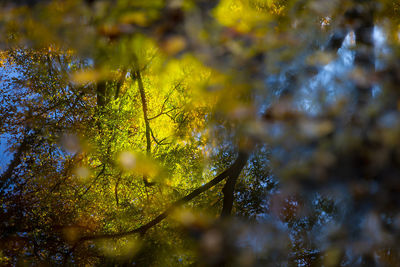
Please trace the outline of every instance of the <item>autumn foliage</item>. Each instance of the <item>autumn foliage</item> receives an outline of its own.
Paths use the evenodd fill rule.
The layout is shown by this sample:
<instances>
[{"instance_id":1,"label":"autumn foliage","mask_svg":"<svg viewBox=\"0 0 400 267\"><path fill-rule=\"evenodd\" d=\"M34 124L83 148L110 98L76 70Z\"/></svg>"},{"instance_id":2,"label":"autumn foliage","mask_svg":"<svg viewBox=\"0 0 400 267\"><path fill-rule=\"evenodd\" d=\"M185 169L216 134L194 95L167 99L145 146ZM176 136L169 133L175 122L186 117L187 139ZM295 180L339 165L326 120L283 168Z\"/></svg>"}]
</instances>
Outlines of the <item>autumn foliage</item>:
<instances>
[{"instance_id":1,"label":"autumn foliage","mask_svg":"<svg viewBox=\"0 0 400 267\"><path fill-rule=\"evenodd\" d=\"M395 1L345 0L222 0L218 1L196 0L114 0L58 0L54 1L20 0L0 3L0 155L0 265L11 266L82 266L344 266L397 266L400 255L398 237L400 233L400 95L397 87L400 82L400 5Z\"/></svg>"}]
</instances>

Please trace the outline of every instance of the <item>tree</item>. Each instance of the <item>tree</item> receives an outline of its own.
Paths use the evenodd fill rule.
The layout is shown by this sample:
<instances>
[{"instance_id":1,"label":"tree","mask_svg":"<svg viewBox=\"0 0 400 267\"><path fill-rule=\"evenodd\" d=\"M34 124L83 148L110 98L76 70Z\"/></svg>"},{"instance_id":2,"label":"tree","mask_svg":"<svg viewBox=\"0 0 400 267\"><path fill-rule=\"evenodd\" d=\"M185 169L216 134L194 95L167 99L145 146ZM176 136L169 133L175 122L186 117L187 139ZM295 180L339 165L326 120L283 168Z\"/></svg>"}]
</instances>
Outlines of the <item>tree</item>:
<instances>
[{"instance_id":1,"label":"tree","mask_svg":"<svg viewBox=\"0 0 400 267\"><path fill-rule=\"evenodd\" d=\"M12 157L1 175L1 260L3 264L136 265L173 266L177 264L215 266L316 266L395 265L399 254L396 239L399 231L398 184L398 95L396 85L399 79L398 52L399 5L392 1L316 1L281 0L161 1L71 1L22 1L2 4L2 77L0 115L3 132L9 141Z\"/></svg>"}]
</instances>

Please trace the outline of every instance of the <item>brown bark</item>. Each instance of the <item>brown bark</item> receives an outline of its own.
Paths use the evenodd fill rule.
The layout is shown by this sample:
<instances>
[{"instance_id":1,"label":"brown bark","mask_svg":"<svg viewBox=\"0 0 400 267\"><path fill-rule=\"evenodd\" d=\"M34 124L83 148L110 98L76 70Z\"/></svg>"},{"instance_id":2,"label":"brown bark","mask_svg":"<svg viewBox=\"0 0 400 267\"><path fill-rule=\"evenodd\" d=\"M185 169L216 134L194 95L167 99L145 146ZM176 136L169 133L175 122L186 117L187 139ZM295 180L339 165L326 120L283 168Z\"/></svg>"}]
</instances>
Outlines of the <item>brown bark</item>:
<instances>
[{"instance_id":1,"label":"brown bark","mask_svg":"<svg viewBox=\"0 0 400 267\"><path fill-rule=\"evenodd\" d=\"M143 115L145 123L146 147L146 153L149 157L151 154L151 141L150 130L150 126L148 118L148 109L146 95L142 79L141 74L139 70L135 71L135 78L137 79L142 105Z\"/></svg>"},{"instance_id":2,"label":"brown bark","mask_svg":"<svg viewBox=\"0 0 400 267\"><path fill-rule=\"evenodd\" d=\"M151 130L149 121L148 116L148 111L147 100L145 91L142 78L141 73L138 69L134 73L134 78L136 78L138 83L138 86L141 98L143 115L145 124L146 147L146 154L147 156L151 156ZM146 187L147 186L151 186L155 184L153 183L148 181L148 178L145 174L143 177L143 181Z\"/></svg>"}]
</instances>

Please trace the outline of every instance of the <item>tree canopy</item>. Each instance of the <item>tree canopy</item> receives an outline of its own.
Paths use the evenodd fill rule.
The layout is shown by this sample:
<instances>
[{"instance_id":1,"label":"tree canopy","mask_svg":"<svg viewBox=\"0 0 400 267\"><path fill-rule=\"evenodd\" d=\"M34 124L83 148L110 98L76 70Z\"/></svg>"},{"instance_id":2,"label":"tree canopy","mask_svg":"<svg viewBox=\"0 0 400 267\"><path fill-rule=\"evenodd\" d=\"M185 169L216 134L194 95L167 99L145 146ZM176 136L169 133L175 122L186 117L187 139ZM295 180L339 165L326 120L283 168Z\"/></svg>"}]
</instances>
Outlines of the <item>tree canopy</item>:
<instances>
[{"instance_id":1,"label":"tree canopy","mask_svg":"<svg viewBox=\"0 0 400 267\"><path fill-rule=\"evenodd\" d=\"M0 265L131 266L397 266L400 259L399 237L400 233L400 96L398 88L400 81L400 4L395 1L350 0L219 0L112 0L20 0L0 2L0 127L0 161Z\"/></svg>"}]
</instances>

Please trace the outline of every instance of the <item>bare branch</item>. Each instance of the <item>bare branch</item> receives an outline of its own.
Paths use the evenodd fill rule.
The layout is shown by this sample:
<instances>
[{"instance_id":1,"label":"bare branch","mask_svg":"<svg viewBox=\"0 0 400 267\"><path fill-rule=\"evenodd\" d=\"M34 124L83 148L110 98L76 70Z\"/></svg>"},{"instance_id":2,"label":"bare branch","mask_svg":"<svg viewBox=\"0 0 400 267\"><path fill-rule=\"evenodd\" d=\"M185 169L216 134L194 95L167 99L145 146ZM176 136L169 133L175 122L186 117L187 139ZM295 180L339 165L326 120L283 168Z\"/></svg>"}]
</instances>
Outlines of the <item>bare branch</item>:
<instances>
[{"instance_id":1,"label":"bare branch","mask_svg":"<svg viewBox=\"0 0 400 267\"><path fill-rule=\"evenodd\" d=\"M93 181L87 188L78 198L79 199L81 199L90 189L97 181L100 176L104 173L106 165L104 163L102 164L103 166L101 170L94 179Z\"/></svg>"},{"instance_id":2,"label":"bare branch","mask_svg":"<svg viewBox=\"0 0 400 267\"><path fill-rule=\"evenodd\" d=\"M229 177L237 177L247 161L248 157L248 153L241 152L238 157L235 161L230 167L213 179L207 183L199 187L184 197L178 200L173 203L163 212L149 222L139 227L129 231L117 233L107 234L103 234L87 236L81 237L77 242L72 249L74 250L79 244L85 241L102 239L115 238L120 238L128 236L134 234L139 234L143 236L148 230L159 223L167 217L177 208L188 202L202 193L208 190L216 185L226 178Z\"/></svg>"}]
</instances>

